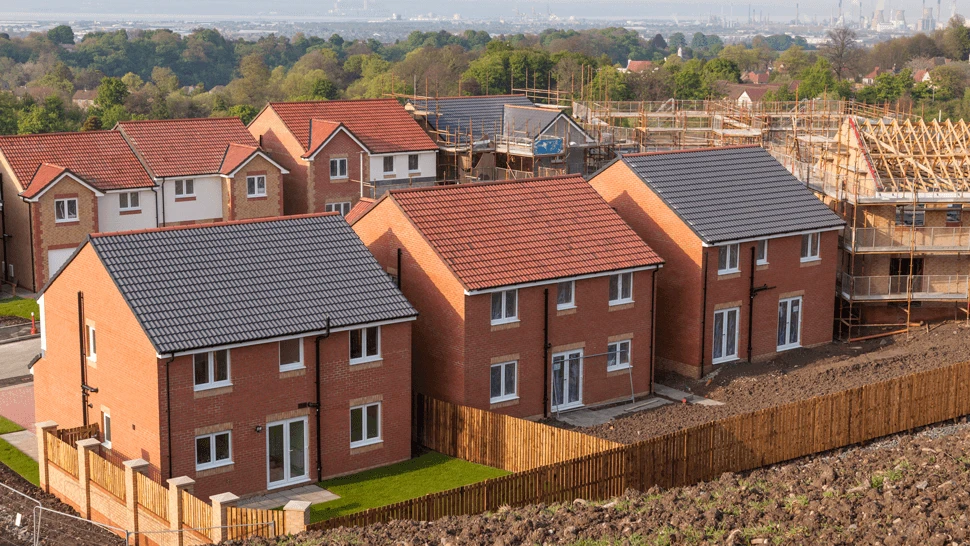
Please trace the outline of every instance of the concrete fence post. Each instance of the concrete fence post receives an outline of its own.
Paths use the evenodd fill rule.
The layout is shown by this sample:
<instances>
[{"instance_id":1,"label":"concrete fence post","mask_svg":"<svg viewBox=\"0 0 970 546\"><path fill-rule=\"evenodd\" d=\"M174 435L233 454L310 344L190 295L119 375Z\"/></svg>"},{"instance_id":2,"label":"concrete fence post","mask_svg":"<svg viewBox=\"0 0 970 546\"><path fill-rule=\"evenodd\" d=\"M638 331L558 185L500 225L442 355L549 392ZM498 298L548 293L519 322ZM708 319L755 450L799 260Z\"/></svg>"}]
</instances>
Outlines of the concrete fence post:
<instances>
[{"instance_id":1,"label":"concrete fence post","mask_svg":"<svg viewBox=\"0 0 970 546\"><path fill-rule=\"evenodd\" d=\"M167 533L169 546L183 546L184 542L183 532L181 532L183 516L182 503L181 501L182 491L192 492L196 481L186 476L167 479L169 496L168 511L169 529L176 532Z\"/></svg>"},{"instance_id":2,"label":"concrete fence post","mask_svg":"<svg viewBox=\"0 0 970 546\"><path fill-rule=\"evenodd\" d=\"M139 530L138 499L138 483L135 475L143 472L149 467L149 463L143 459L126 460L123 463L125 474L126 514L127 519L125 528L133 534L137 534ZM137 545L137 536L135 540Z\"/></svg>"},{"instance_id":3,"label":"concrete fence post","mask_svg":"<svg viewBox=\"0 0 970 546\"><path fill-rule=\"evenodd\" d=\"M48 471L49 465L48 461L50 457L47 449L46 434L48 433L55 434L58 426L56 422L52 421L46 421L35 424L35 430L38 448L38 453L39 487L47 493L50 493L49 475Z\"/></svg>"},{"instance_id":4,"label":"concrete fence post","mask_svg":"<svg viewBox=\"0 0 970 546\"><path fill-rule=\"evenodd\" d=\"M213 543L217 544L229 538L227 534L228 529L224 528L227 524L227 508L236 505L240 497L228 492L221 494L210 496L211 505L212 525L211 536ZM236 536L234 532L233 536Z\"/></svg>"},{"instance_id":5,"label":"concrete fence post","mask_svg":"<svg viewBox=\"0 0 970 546\"><path fill-rule=\"evenodd\" d=\"M293 535L304 532L309 524L311 503L307 501L290 500L284 507L284 529L275 529L277 535L287 534L288 535Z\"/></svg>"},{"instance_id":6,"label":"concrete fence post","mask_svg":"<svg viewBox=\"0 0 970 546\"><path fill-rule=\"evenodd\" d=\"M100 441L95 438L90 438L76 441L78 460L78 479L80 490L79 511L81 516L87 519L91 519L90 496L90 466L88 453L100 447Z\"/></svg>"}]
</instances>

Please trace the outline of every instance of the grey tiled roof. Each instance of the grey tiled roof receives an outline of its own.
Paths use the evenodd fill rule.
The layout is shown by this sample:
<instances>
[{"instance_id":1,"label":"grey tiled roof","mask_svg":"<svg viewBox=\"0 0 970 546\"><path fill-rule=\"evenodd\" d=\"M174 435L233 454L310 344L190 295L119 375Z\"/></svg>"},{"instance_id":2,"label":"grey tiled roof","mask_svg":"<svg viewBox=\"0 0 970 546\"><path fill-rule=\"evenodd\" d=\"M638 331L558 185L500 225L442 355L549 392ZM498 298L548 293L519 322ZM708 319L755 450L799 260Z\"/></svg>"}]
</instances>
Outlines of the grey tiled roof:
<instances>
[{"instance_id":1,"label":"grey tiled roof","mask_svg":"<svg viewBox=\"0 0 970 546\"><path fill-rule=\"evenodd\" d=\"M470 127L475 139L480 139L484 135L502 134L505 105L535 106L525 95L496 95L495 96L447 97L432 99L420 99L411 101L417 109L428 111L428 122L440 131L446 130L454 134L467 135ZM463 137L462 142L468 139Z\"/></svg>"},{"instance_id":2,"label":"grey tiled roof","mask_svg":"<svg viewBox=\"0 0 970 546\"><path fill-rule=\"evenodd\" d=\"M338 215L316 215L178 229L169 229L91 236L91 243L160 355L169 353L324 330L329 316L332 328L411 317L417 314L349 225Z\"/></svg>"},{"instance_id":3,"label":"grey tiled roof","mask_svg":"<svg viewBox=\"0 0 970 546\"><path fill-rule=\"evenodd\" d=\"M527 134L534 139L553 122L557 118L562 115L561 111L534 107L528 108L506 105L504 112L504 122L503 127L506 132L515 131L518 135Z\"/></svg>"},{"instance_id":4,"label":"grey tiled roof","mask_svg":"<svg viewBox=\"0 0 970 546\"><path fill-rule=\"evenodd\" d=\"M742 239L765 237L803 231L840 227L845 223L765 150L759 147L724 148L628 155L621 158L704 242L712 244Z\"/></svg>"}]
</instances>

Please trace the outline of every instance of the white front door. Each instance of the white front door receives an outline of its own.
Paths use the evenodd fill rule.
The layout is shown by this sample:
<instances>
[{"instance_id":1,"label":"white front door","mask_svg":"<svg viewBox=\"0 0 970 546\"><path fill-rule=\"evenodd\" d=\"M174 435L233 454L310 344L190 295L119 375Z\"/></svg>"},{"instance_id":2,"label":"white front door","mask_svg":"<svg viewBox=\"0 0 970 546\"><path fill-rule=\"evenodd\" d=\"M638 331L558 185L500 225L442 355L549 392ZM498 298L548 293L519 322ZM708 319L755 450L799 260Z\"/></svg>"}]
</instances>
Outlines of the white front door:
<instances>
[{"instance_id":1,"label":"white front door","mask_svg":"<svg viewBox=\"0 0 970 546\"><path fill-rule=\"evenodd\" d=\"M777 349L780 351L800 347L800 326L802 297L782 299L779 301L778 318Z\"/></svg>"},{"instance_id":2,"label":"white front door","mask_svg":"<svg viewBox=\"0 0 970 546\"><path fill-rule=\"evenodd\" d=\"M75 248L65 248L67 249L48 250L48 278L52 277L65 263L75 250Z\"/></svg>"},{"instance_id":3,"label":"white front door","mask_svg":"<svg viewBox=\"0 0 970 546\"><path fill-rule=\"evenodd\" d=\"M554 354L552 358L553 365L552 384L552 411L559 411L582 406L582 362L583 354L582 350L572 351Z\"/></svg>"},{"instance_id":4,"label":"white front door","mask_svg":"<svg viewBox=\"0 0 970 546\"><path fill-rule=\"evenodd\" d=\"M308 430L306 417L268 423L266 428L267 438L268 489L309 481L308 466L309 461L308 446Z\"/></svg>"},{"instance_id":5,"label":"white front door","mask_svg":"<svg viewBox=\"0 0 970 546\"><path fill-rule=\"evenodd\" d=\"M714 364L736 360L738 359L738 328L740 308L732 308L715 311L714 316L713 349L712 361Z\"/></svg>"}]
</instances>

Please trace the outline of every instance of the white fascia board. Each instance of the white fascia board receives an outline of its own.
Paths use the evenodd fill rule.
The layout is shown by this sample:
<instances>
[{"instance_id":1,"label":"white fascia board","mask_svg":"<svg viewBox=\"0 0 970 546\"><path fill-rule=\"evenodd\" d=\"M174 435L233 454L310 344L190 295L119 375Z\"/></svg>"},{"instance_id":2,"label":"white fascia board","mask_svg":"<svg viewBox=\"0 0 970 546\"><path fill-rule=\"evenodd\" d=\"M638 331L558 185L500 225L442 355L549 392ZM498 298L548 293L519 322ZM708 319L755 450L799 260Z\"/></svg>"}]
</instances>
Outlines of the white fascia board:
<instances>
[{"instance_id":1,"label":"white fascia board","mask_svg":"<svg viewBox=\"0 0 970 546\"><path fill-rule=\"evenodd\" d=\"M510 290L553 284L561 282L566 282L633 272L662 269L663 264L607 271L581 275L547 279L539 281L509 285L477 290L465 290L463 295L470 296L500 292Z\"/></svg>"}]
</instances>

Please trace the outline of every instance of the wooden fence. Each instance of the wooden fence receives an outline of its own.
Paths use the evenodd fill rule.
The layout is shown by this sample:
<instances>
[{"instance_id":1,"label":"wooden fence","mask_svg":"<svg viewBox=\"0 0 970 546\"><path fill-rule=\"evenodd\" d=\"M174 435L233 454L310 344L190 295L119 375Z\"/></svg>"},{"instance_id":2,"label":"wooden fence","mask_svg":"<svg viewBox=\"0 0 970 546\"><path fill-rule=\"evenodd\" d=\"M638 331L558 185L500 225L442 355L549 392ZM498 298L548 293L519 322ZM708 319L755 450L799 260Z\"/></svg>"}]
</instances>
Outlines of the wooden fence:
<instances>
[{"instance_id":1,"label":"wooden fence","mask_svg":"<svg viewBox=\"0 0 970 546\"><path fill-rule=\"evenodd\" d=\"M643 491L653 486L677 487L715 478L724 472L739 472L853 444L970 414L970 362L900 377L865 386L711 422L625 446L610 447L600 452L517 472L507 476L313 524L312 530L364 525L398 519L433 520L444 516L483 513L503 505L518 506L583 498L595 501L617 496L630 487ZM539 444L526 442L517 433L503 434L516 429L497 425L511 418L485 419L467 408L452 410L449 404L419 401L416 416L424 420L416 427L421 440L431 439L429 447L460 456L469 453L479 461L517 462L530 460L528 452L536 449ZM459 424L471 415L487 426L477 429ZM486 437L477 441L473 436L484 433Z\"/></svg>"},{"instance_id":2,"label":"wooden fence","mask_svg":"<svg viewBox=\"0 0 970 546\"><path fill-rule=\"evenodd\" d=\"M126 497L125 474L123 469L113 465L107 460L102 458L92 450L87 453L91 481L97 484L124 503Z\"/></svg>"},{"instance_id":3,"label":"wooden fence","mask_svg":"<svg viewBox=\"0 0 970 546\"><path fill-rule=\"evenodd\" d=\"M473 408L449 403L418 394L415 398L415 414L418 425L415 431L418 442L432 450L472 462L515 472L533 469L542 466L569 460L621 446L617 443L584 434Z\"/></svg>"},{"instance_id":4,"label":"wooden fence","mask_svg":"<svg viewBox=\"0 0 970 546\"><path fill-rule=\"evenodd\" d=\"M55 435L45 432L45 439L49 456L49 461L52 462L61 469L77 479L78 476L78 460L77 449L61 440Z\"/></svg>"},{"instance_id":5,"label":"wooden fence","mask_svg":"<svg viewBox=\"0 0 970 546\"><path fill-rule=\"evenodd\" d=\"M59 429L56 431L57 437L72 447L80 440L99 437L99 427L97 423L94 423L89 425L67 429Z\"/></svg>"},{"instance_id":6,"label":"wooden fence","mask_svg":"<svg viewBox=\"0 0 970 546\"><path fill-rule=\"evenodd\" d=\"M226 533L226 539L241 539L253 536L268 538L274 538L284 534L284 512L276 510L264 510L235 507L227 507L226 523L228 527Z\"/></svg>"},{"instance_id":7,"label":"wooden fence","mask_svg":"<svg viewBox=\"0 0 970 546\"><path fill-rule=\"evenodd\" d=\"M199 499L187 491L181 491L181 497L182 509L183 513L182 522L185 527L191 529L196 529L198 533L208 538L212 539L211 525L212 527L212 509L210 505Z\"/></svg>"},{"instance_id":8,"label":"wooden fence","mask_svg":"<svg viewBox=\"0 0 970 546\"><path fill-rule=\"evenodd\" d=\"M135 477L137 485L137 501L139 505L163 520L168 521L168 498L169 492L167 488L144 474L136 473Z\"/></svg>"}]
</instances>

